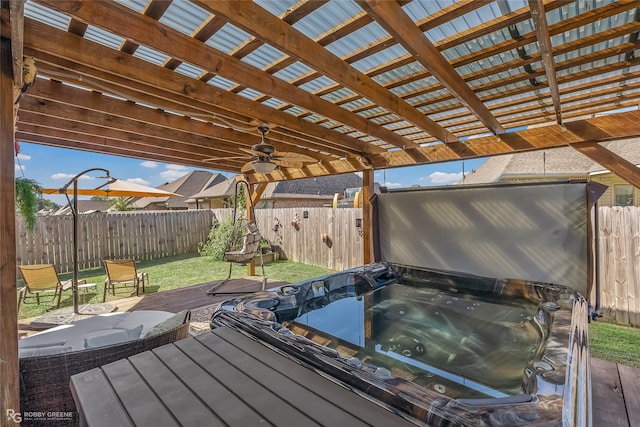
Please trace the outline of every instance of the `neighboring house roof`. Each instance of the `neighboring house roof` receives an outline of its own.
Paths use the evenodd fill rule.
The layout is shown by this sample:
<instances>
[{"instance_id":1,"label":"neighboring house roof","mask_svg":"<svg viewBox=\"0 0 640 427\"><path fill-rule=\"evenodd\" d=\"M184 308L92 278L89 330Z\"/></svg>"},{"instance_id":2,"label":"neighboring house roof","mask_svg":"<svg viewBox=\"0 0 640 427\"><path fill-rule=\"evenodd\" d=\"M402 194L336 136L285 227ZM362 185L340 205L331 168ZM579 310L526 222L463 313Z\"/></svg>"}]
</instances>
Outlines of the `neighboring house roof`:
<instances>
[{"instance_id":1,"label":"neighboring house roof","mask_svg":"<svg viewBox=\"0 0 640 427\"><path fill-rule=\"evenodd\" d=\"M605 170L604 168L571 147L564 147L553 149L527 152L491 157L481 165L473 172L467 175L459 184L471 184L496 182L503 178L526 177L566 177L580 175L588 176L592 172ZM620 155L635 164L640 163L640 140L621 140L602 144L603 146Z\"/></svg>"},{"instance_id":2,"label":"neighboring house roof","mask_svg":"<svg viewBox=\"0 0 640 427\"><path fill-rule=\"evenodd\" d=\"M304 196L310 198L332 198L335 193L342 193L347 188L362 187L362 178L354 173L333 175L285 181L273 182L268 184L260 200L283 198L288 198Z\"/></svg>"},{"instance_id":3,"label":"neighboring house roof","mask_svg":"<svg viewBox=\"0 0 640 427\"><path fill-rule=\"evenodd\" d=\"M261 197L261 200L270 200L280 198L308 198L329 199L333 197L335 193L342 193L347 188L359 187L362 186L362 178L353 173L337 175L326 176L268 183ZM234 177L210 187L192 196L192 199L201 199L231 196L235 195L235 177ZM376 191L378 186L376 183Z\"/></svg>"},{"instance_id":4,"label":"neighboring house roof","mask_svg":"<svg viewBox=\"0 0 640 427\"><path fill-rule=\"evenodd\" d=\"M79 213L100 212L106 212L109 208L109 200L80 200L80 198L77 202L78 210ZM53 214L58 215L64 215L71 214L71 210L68 204L58 210Z\"/></svg>"},{"instance_id":5,"label":"neighboring house roof","mask_svg":"<svg viewBox=\"0 0 640 427\"><path fill-rule=\"evenodd\" d=\"M233 196L235 193L235 185L236 179L234 177L221 181L209 186L205 189L193 195L190 199L199 199L216 198L228 196Z\"/></svg>"},{"instance_id":6,"label":"neighboring house roof","mask_svg":"<svg viewBox=\"0 0 640 427\"><path fill-rule=\"evenodd\" d=\"M215 174L205 171L196 170L191 172L176 180L162 185L156 188L175 193L181 195L178 197L145 197L137 200L132 204L139 209L143 209L153 204L163 203L169 208L188 208L187 200L204 189L227 179L222 174Z\"/></svg>"}]
</instances>

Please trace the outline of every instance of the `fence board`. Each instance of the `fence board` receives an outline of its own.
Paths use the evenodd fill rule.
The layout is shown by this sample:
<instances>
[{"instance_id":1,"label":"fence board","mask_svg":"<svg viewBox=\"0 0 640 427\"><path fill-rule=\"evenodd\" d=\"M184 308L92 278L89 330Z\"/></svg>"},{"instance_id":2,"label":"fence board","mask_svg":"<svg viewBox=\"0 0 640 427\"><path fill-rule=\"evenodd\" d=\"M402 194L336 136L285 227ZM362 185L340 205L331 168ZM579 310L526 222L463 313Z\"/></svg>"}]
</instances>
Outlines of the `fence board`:
<instances>
[{"instance_id":1,"label":"fence board","mask_svg":"<svg viewBox=\"0 0 640 427\"><path fill-rule=\"evenodd\" d=\"M208 210L191 210L193 211L159 212L96 213L78 216L78 264L80 269L100 267L104 258L119 258L154 259L194 252L198 251L198 242L205 242L211 225L212 212ZM59 272L68 272L73 270L73 221L70 215L59 216L52 215L39 217L35 232L27 232L21 218L17 222L17 240L16 260L18 265L47 264L54 264Z\"/></svg>"},{"instance_id":2,"label":"fence board","mask_svg":"<svg viewBox=\"0 0 640 427\"><path fill-rule=\"evenodd\" d=\"M154 211L81 215L79 219L79 233L81 268L99 267L104 258L118 258L131 257L148 260L198 251L199 242L206 242L213 220L223 221L232 215L231 209L180 211ZM282 254L292 261L321 266L337 271L359 266L363 263L362 230L356 227L356 218L361 218L361 210L350 208L335 209L325 208L281 208L277 209L256 209L256 218L261 234L273 244L279 246ZM640 327L640 207L600 207L599 212L599 277L601 288L601 312L608 320ZM46 216L39 218L36 233L26 232L22 218L18 219L16 231L18 237L16 255L18 265L42 263L54 264L60 273L72 271L72 216ZM299 229L290 226L297 213ZM322 234L328 234L328 244L322 242ZM304 211L308 211L308 218L304 218Z\"/></svg>"}]
</instances>

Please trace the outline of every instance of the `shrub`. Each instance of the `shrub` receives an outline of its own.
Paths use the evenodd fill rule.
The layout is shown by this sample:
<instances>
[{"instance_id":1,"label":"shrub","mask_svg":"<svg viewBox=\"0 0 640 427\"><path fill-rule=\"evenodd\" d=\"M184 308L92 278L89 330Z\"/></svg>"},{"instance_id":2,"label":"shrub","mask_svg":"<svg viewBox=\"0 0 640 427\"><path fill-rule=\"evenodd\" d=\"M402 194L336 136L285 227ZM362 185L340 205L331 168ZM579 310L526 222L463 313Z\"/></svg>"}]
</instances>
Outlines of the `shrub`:
<instances>
[{"instance_id":1,"label":"shrub","mask_svg":"<svg viewBox=\"0 0 640 427\"><path fill-rule=\"evenodd\" d=\"M225 253L229 250L231 240L233 240L231 235L233 230L233 221L231 217L229 217L222 221L215 220L215 221L208 235L208 239L206 243L200 243L199 248L199 252L201 256L208 256L217 261L222 261Z\"/></svg>"}]
</instances>

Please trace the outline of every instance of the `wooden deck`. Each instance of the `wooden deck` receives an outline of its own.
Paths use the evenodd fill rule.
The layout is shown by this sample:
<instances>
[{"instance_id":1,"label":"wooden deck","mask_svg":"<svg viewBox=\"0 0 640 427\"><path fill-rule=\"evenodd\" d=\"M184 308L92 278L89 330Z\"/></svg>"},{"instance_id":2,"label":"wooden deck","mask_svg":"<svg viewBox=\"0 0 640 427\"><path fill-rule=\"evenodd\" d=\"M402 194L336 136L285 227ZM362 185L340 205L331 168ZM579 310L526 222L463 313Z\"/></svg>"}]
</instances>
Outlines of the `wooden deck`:
<instances>
[{"instance_id":1,"label":"wooden deck","mask_svg":"<svg viewBox=\"0 0 640 427\"><path fill-rule=\"evenodd\" d=\"M593 426L622 427L631 427L640 426L640 369L630 367L598 359L591 358ZM205 293L217 282L211 282L179 289L157 293L148 294L116 301L119 311L152 310L162 310L172 312L177 312L184 309L195 309L220 302L233 296L227 294L209 295ZM221 292L252 292L260 290L262 286L261 277L234 279L217 289ZM284 282L267 282L267 288L284 285ZM21 328L23 333L26 325L22 324Z\"/></svg>"}]
</instances>

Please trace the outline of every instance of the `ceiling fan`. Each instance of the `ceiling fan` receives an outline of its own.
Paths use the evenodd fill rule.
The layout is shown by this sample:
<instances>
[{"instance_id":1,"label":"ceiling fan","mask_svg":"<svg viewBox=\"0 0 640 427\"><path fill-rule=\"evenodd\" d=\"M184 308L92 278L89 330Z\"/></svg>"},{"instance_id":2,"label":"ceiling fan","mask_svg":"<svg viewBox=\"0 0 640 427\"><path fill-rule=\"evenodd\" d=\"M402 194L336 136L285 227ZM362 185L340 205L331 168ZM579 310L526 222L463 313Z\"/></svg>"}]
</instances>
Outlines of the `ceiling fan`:
<instances>
[{"instance_id":1,"label":"ceiling fan","mask_svg":"<svg viewBox=\"0 0 640 427\"><path fill-rule=\"evenodd\" d=\"M241 172L245 173L253 170L255 173L266 174L271 173L276 167L291 168L301 168L306 164L319 162L315 158L302 154L291 152L278 152L273 145L266 142L265 136L269 131L269 127L264 124L257 127L261 134L261 142L252 146L250 150L241 147L238 149L248 154L241 156L227 157L206 159L203 161L209 161L239 158L255 158L255 160L248 162L241 168Z\"/></svg>"}]
</instances>

